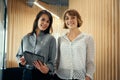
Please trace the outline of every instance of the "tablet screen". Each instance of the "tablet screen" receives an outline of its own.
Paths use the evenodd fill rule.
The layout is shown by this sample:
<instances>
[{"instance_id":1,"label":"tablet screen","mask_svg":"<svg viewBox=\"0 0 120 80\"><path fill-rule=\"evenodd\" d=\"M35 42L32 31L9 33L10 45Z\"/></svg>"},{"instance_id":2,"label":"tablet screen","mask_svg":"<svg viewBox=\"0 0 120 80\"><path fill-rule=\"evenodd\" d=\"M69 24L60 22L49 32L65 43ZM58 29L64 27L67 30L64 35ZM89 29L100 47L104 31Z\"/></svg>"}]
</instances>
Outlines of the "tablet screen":
<instances>
[{"instance_id":1,"label":"tablet screen","mask_svg":"<svg viewBox=\"0 0 120 80\"><path fill-rule=\"evenodd\" d=\"M33 53L28 51L25 51L24 53L24 57L27 63L27 64L32 65L33 65L33 62L37 60L42 61L40 62L44 63L44 56L43 56L36 54Z\"/></svg>"}]
</instances>

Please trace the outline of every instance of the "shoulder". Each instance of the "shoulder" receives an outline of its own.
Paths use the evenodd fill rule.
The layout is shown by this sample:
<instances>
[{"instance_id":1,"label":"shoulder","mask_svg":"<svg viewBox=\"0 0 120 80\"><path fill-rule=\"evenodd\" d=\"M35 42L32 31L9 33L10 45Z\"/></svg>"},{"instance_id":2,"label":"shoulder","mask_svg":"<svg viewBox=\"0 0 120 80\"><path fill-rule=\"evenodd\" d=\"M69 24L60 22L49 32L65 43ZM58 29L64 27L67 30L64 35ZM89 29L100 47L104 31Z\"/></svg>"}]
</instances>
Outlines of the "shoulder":
<instances>
[{"instance_id":1,"label":"shoulder","mask_svg":"<svg viewBox=\"0 0 120 80\"><path fill-rule=\"evenodd\" d=\"M85 33L82 33L83 36L87 39L93 39L93 35Z\"/></svg>"},{"instance_id":2,"label":"shoulder","mask_svg":"<svg viewBox=\"0 0 120 80\"><path fill-rule=\"evenodd\" d=\"M55 39L55 37L51 34L47 34L47 38L48 37L52 39Z\"/></svg>"},{"instance_id":3,"label":"shoulder","mask_svg":"<svg viewBox=\"0 0 120 80\"><path fill-rule=\"evenodd\" d=\"M54 36L50 34L46 34L46 39L55 41L56 40Z\"/></svg>"},{"instance_id":4,"label":"shoulder","mask_svg":"<svg viewBox=\"0 0 120 80\"><path fill-rule=\"evenodd\" d=\"M85 34L83 34L85 38L85 42L88 44L89 43L94 43L94 40L93 35L84 33Z\"/></svg>"},{"instance_id":5,"label":"shoulder","mask_svg":"<svg viewBox=\"0 0 120 80\"><path fill-rule=\"evenodd\" d=\"M22 41L24 42L28 41L32 39L36 39L35 38L34 34L27 34L23 36Z\"/></svg>"},{"instance_id":6,"label":"shoulder","mask_svg":"<svg viewBox=\"0 0 120 80\"><path fill-rule=\"evenodd\" d=\"M23 40L29 37L28 34L26 35L24 35L22 39Z\"/></svg>"},{"instance_id":7,"label":"shoulder","mask_svg":"<svg viewBox=\"0 0 120 80\"><path fill-rule=\"evenodd\" d=\"M27 35L24 35L22 39L26 39L34 35L29 34L25 34Z\"/></svg>"},{"instance_id":8,"label":"shoulder","mask_svg":"<svg viewBox=\"0 0 120 80\"><path fill-rule=\"evenodd\" d=\"M66 35L66 34L60 36L59 35L58 40L64 39Z\"/></svg>"},{"instance_id":9,"label":"shoulder","mask_svg":"<svg viewBox=\"0 0 120 80\"><path fill-rule=\"evenodd\" d=\"M60 43L66 41L66 34L63 34L59 36L57 40L59 44Z\"/></svg>"}]
</instances>

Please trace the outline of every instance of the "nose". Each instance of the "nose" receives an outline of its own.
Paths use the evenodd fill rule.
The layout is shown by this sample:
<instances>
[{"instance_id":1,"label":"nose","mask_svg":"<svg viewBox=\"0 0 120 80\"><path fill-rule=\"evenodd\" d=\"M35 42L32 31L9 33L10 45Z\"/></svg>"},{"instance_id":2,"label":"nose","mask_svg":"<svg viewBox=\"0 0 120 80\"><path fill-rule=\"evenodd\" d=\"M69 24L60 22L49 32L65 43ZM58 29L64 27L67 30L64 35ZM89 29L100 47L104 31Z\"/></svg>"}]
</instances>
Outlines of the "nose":
<instances>
[{"instance_id":1,"label":"nose","mask_svg":"<svg viewBox=\"0 0 120 80\"><path fill-rule=\"evenodd\" d=\"M44 21L44 24L47 24L47 21Z\"/></svg>"},{"instance_id":2,"label":"nose","mask_svg":"<svg viewBox=\"0 0 120 80\"><path fill-rule=\"evenodd\" d=\"M72 22L72 19L67 20L70 22Z\"/></svg>"}]
</instances>

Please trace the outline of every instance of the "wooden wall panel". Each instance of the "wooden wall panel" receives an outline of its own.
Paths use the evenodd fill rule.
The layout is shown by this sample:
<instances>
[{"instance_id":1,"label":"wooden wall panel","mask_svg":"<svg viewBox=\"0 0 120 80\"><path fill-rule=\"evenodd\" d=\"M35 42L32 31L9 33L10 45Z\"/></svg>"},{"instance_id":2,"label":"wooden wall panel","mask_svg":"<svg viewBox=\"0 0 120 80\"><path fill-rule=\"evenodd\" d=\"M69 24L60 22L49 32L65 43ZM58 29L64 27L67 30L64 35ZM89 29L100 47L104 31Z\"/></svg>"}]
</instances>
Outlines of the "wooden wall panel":
<instances>
[{"instance_id":1,"label":"wooden wall panel","mask_svg":"<svg viewBox=\"0 0 120 80\"><path fill-rule=\"evenodd\" d=\"M74 0L69 0L69 8L73 8L77 9L82 17L83 21L83 24L81 28L82 31L87 33L93 35L96 45L96 52L95 59L96 69L94 77L94 80L120 80L120 49L119 51L120 47L120 0ZM25 3L26 0L8 0L8 41L7 60L7 67L13 67L17 66L15 55L16 55L18 48L19 47L21 38L26 34L31 31L33 21L40 8L33 6L33 8L28 7ZM62 26L63 26L61 21L59 21L56 19L53 20L56 22L58 21L58 23L54 23L53 29L56 29L55 32L62 33L63 33Z\"/></svg>"},{"instance_id":2,"label":"wooden wall panel","mask_svg":"<svg viewBox=\"0 0 120 80\"><path fill-rule=\"evenodd\" d=\"M120 27L119 29L120 23L120 15L119 17L120 9L120 0L80 0L72 1L74 0L69 0L69 8L73 8L78 10L80 12L80 16L81 14L83 20L83 24L81 28L80 28L82 31L87 33L93 35L96 45L96 52L95 59L96 69L94 77L94 80L120 80L120 76L119 78L120 72L120 53L119 47L120 49Z\"/></svg>"},{"instance_id":3,"label":"wooden wall panel","mask_svg":"<svg viewBox=\"0 0 120 80\"><path fill-rule=\"evenodd\" d=\"M28 6L27 7L26 0L8 0L8 40L7 55L7 67L13 67L18 66L16 60L16 56L18 49L19 46L21 41L22 37L32 30L33 22L37 13L41 10L41 9L35 6L32 7L34 8L32 8Z\"/></svg>"}]
</instances>

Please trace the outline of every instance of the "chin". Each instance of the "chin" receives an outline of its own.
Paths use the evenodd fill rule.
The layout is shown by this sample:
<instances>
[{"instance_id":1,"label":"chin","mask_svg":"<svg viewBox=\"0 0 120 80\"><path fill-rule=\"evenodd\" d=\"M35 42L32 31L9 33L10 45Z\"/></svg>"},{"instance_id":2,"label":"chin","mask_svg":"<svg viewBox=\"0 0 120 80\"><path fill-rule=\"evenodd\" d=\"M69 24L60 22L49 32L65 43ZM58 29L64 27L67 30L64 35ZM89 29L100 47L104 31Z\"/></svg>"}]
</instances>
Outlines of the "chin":
<instances>
[{"instance_id":1,"label":"chin","mask_svg":"<svg viewBox=\"0 0 120 80\"><path fill-rule=\"evenodd\" d=\"M44 31L47 29L43 28L45 29L42 28L39 30Z\"/></svg>"},{"instance_id":2,"label":"chin","mask_svg":"<svg viewBox=\"0 0 120 80\"><path fill-rule=\"evenodd\" d=\"M44 31L46 30L42 30L40 31Z\"/></svg>"}]
</instances>

